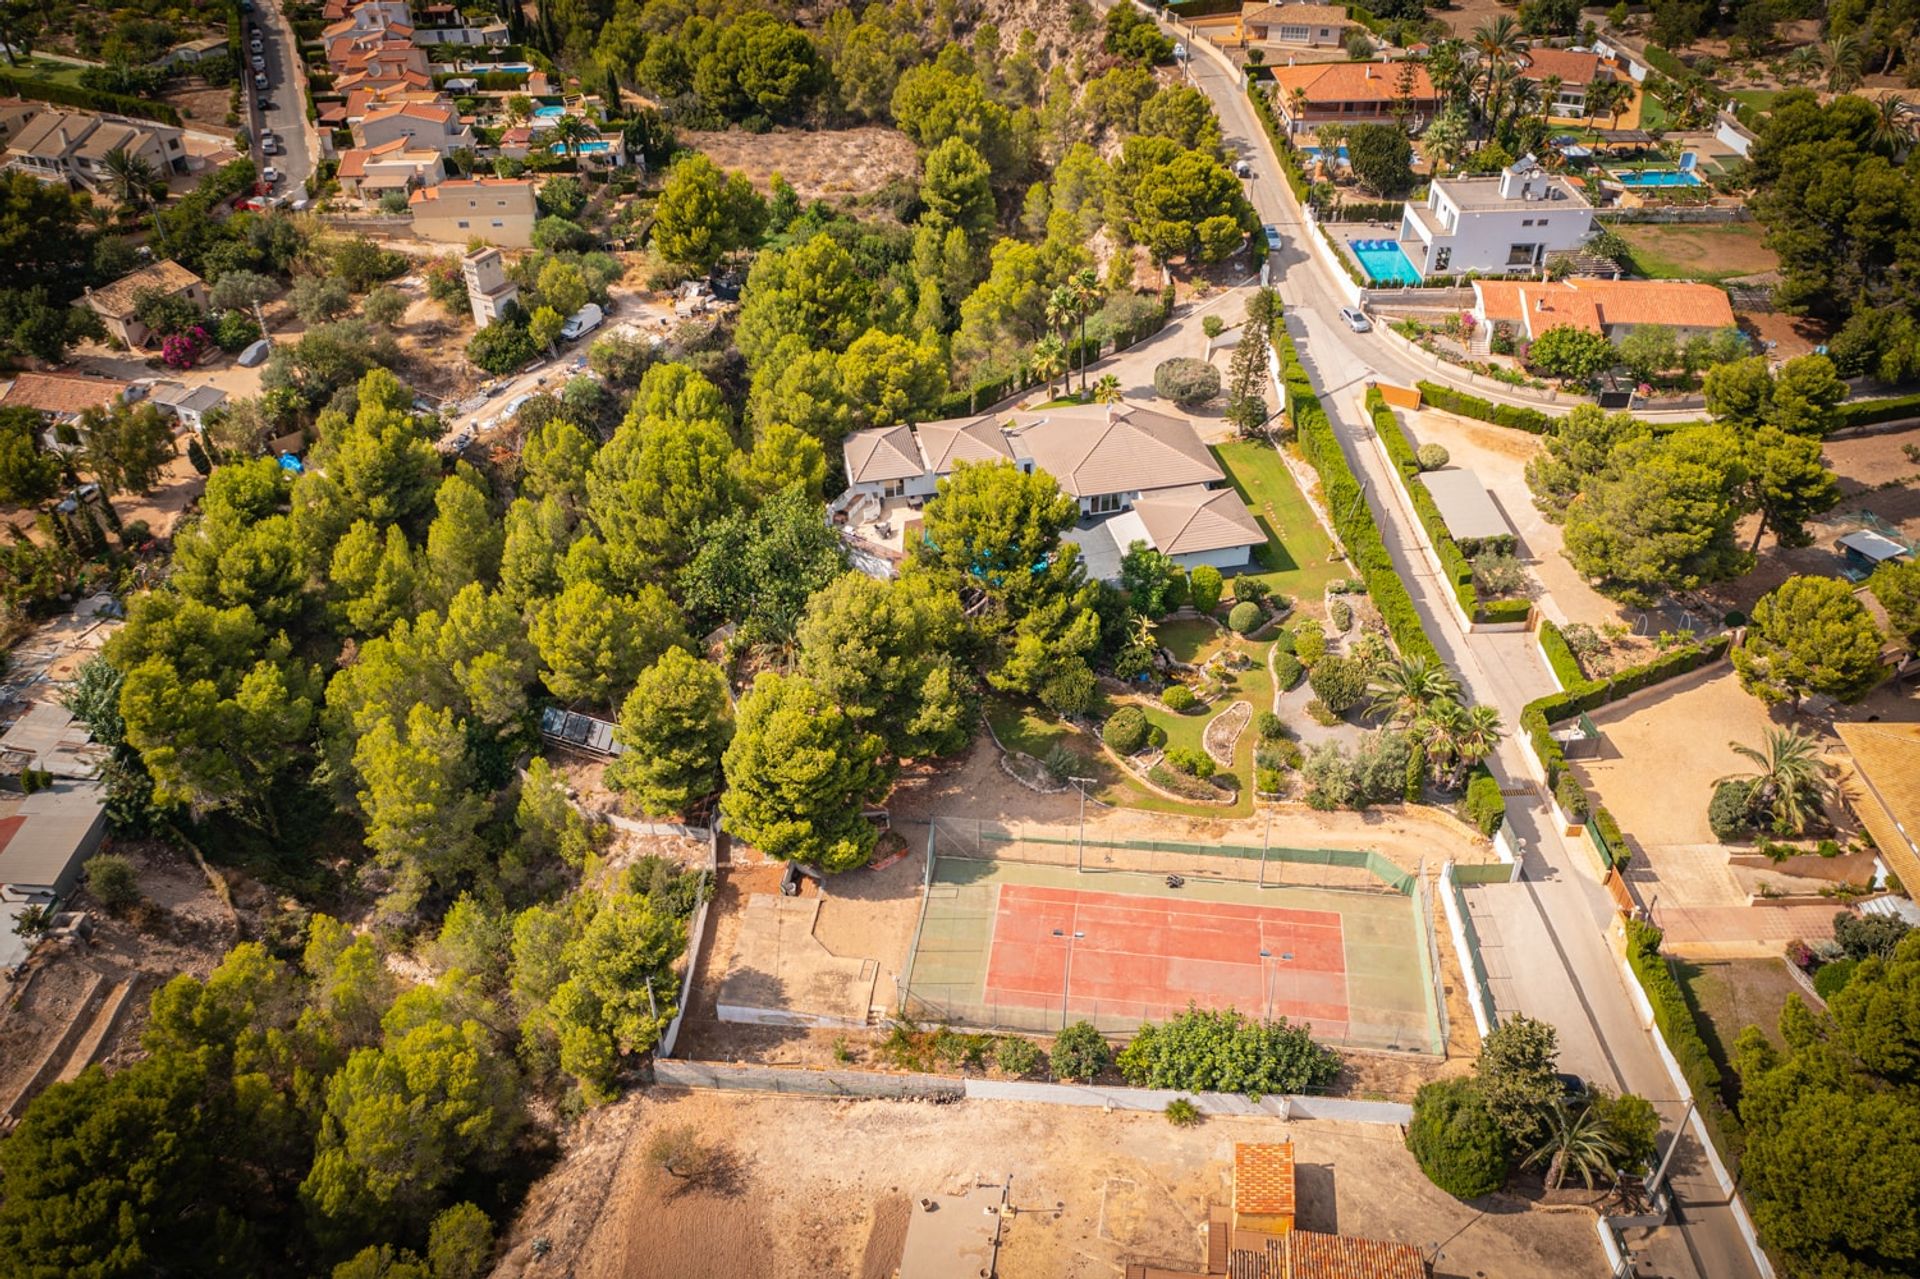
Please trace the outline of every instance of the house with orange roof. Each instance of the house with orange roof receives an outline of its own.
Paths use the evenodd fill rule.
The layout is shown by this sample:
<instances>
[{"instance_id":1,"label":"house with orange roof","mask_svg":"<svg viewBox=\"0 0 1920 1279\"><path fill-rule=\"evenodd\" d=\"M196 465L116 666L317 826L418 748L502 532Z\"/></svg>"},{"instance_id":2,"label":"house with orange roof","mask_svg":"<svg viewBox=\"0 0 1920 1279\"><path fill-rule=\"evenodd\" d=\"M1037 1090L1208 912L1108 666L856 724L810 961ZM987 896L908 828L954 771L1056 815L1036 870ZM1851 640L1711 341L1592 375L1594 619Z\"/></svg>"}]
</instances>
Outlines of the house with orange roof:
<instances>
[{"instance_id":1,"label":"house with orange roof","mask_svg":"<svg viewBox=\"0 0 1920 1279\"><path fill-rule=\"evenodd\" d=\"M342 153L336 175L344 195L375 197L390 191L405 191L435 185L446 177L441 153L430 147L416 145L402 135L378 146L350 149Z\"/></svg>"},{"instance_id":2,"label":"house with orange roof","mask_svg":"<svg viewBox=\"0 0 1920 1279\"><path fill-rule=\"evenodd\" d=\"M1356 26L1343 6L1308 3L1272 3L1251 2L1243 4L1239 17L1239 32L1242 45L1260 45L1272 48L1298 48L1339 47L1343 45L1348 32Z\"/></svg>"},{"instance_id":3,"label":"house with orange roof","mask_svg":"<svg viewBox=\"0 0 1920 1279\"><path fill-rule=\"evenodd\" d=\"M409 203L416 237L464 246L475 240L502 247L529 247L537 212L534 183L527 179L470 178L448 180L413 191Z\"/></svg>"},{"instance_id":4,"label":"house with orange roof","mask_svg":"<svg viewBox=\"0 0 1920 1279\"><path fill-rule=\"evenodd\" d=\"M1573 278L1556 281L1474 281L1474 315L1481 324L1508 323L1516 334L1530 340L1555 327L1572 327L1603 335L1617 343L1637 328L1656 325L1669 328L1680 342L1736 325L1727 294L1717 286L1687 282Z\"/></svg>"},{"instance_id":5,"label":"house with orange roof","mask_svg":"<svg viewBox=\"0 0 1920 1279\"><path fill-rule=\"evenodd\" d=\"M1352 62L1305 64L1275 68L1270 102L1289 134L1310 130L1324 124L1388 123L1403 120L1408 128L1417 129L1439 112L1439 99L1426 68L1418 62Z\"/></svg>"},{"instance_id":6,"label":"house with orange roof","mask_svg":"<svg viewBox=\"0 0 1920 1279\"><path fill-rule=\"evenodd\" d=\"M402 139L416 148L430 149L444 156L457 149L474 147L474 134L452 103L443 101L429 102L400 101L374 106L352 123L352 131L357 147L376 148Z\"/></svg>"},{"instance_id":7,"label":"house with orange roof","mask_svg":"<svg viewBox=\"0 0 1920 1279\"><path fill-rule=\"evenodd\" d=\"M1148 1264L1126 1265L1125 1279L1300 1279L1429 1279L1424 1250L1413 1244L1303 1230L1296 1225L1296 1176L1292 1142L1236 1143L1232 1203L1210 1208L1207 1232L1207 1254L1204 1269L1176 1270Z\"/></svg>"},{"instance_id":8,"label":"house with orange roof","mask_svg":"<svg viewBox=\"0 0 1920 1279\"><path fill-rule=\"evenodd\" d=\"M1641 127L1643 91L1616 59L1591 50L1534 46L1518 54L1518 74L1541 88L1544 103L1546 85L1553 85L1553 97L1546 120L1551 125L1573 127L1603 122L1607 128L1634 129ZM1611 81L1626 84L1630 91L1618 112L1593 113L1588 106L1589 87L1597 81Z\"/></svg>"}]
</instances>

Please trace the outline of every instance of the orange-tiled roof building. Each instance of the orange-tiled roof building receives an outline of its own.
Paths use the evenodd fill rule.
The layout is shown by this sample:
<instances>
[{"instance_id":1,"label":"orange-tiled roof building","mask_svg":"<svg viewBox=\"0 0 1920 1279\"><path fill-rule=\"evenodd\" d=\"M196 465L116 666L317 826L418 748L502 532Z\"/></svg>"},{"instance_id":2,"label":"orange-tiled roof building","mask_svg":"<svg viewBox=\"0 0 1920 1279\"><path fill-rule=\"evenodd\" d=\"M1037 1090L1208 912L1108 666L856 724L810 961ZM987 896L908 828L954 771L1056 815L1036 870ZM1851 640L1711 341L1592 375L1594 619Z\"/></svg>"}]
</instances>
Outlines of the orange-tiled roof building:
<instances>
[{"instance_id":1,"label":"orange-tiled roof building","mask_svg":"<svg viewBox=\"0 0 1920 1279\"><path fill-rule=\"evenodd\" d=\"M1474 313L1479 322L1507 322L1529 340L1552 328L1570 326L1606 336L1616 342L1636 328L1655 325L1671 328L1680 340L1736 325L1727 293L1716 286L1686 282L1609 280L1592 278L1571 278L1560 281L1474 281Z\"/></svg>"},{"instance_id":2,"label":"orange-tiled roof building","mask_svg":"<svg viewBox=\"0 0 1920 1279\"><path fill-rule=\"evenodd\" d=\"M1271 99L1274 110L1290 133L1330 123L1345 124L1392 121L1403 115L1411 128L1435 116L1440 102L1425 66L1416 62L1342 62L1275 67Z\"/></svg>"}]
</instances>

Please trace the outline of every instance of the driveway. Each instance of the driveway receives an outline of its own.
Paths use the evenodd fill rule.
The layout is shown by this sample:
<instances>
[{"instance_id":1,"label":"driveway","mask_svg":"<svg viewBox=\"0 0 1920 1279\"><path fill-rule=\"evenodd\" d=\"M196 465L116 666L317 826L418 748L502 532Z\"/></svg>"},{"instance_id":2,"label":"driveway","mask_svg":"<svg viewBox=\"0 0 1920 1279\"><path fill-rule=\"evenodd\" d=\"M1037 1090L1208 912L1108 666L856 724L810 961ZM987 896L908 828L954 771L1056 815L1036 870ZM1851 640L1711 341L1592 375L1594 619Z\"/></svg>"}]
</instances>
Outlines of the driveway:
<instances>
[{"instance_id":1,"label":"driveway","mask_svg":"<svg viewBox=\"0 0 1920 1279\"><path fill-rule=\"evenodd\" d=\"M271 109L262 114L255 104L260 92L253 86L251 68L247 68L246 100L253 141L251 157L258 166L274 166L283 176L274 192L293 198L305 197L305 182L315 167L305 116L304 70L300 61L297 38L288 19L274 0L256 0L255 10L246 16L262 32ZM278 156L263 156L257 140L263 131L271 131L284 149Z\"/></svg>"}]
</instances>

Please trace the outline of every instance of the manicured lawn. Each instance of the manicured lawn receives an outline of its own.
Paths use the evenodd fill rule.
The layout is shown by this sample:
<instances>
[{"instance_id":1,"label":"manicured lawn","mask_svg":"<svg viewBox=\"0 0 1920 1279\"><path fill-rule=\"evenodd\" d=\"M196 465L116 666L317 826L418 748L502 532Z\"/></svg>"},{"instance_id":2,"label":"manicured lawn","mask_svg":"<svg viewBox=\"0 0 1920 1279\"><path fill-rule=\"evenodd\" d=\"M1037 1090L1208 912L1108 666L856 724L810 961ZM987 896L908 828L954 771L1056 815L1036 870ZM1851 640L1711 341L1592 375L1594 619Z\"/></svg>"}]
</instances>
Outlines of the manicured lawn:
<instances>
[{"instance_id":1,"label":"manicured lawn","mask_svg":"<svg viewBox=\"0 0 1920 1279\"><path fill-rule=\"evenodd\" d=\"M1158 623L1153 632L1157 642L1168 650L1177 661L1194 665L1207 653L1220 645L1222 633L1220 628L1208 621L1200 619L1179 619Z\"/></svg>"},{"instance_id":2,"label":"manicured lawn","mask_svg":"<svg viewBox=\"0 0 1920 1279\"><path fill-rule=\"evenodd\" d=\"M1327 582L1347 576L1345 565L1334 560L1334 546L1279 455L1268 444L1235 440L1212 448L1238 495L1253 512L1268 537L1258 576L1276 592L1297 600L1318 601Z\"/></svg>"},{"instance_id":3,"label":"manicured lawn","mask_svg":"<svg viewBox=\"0 0 1920 1279\"><path fill-rule=\"evenodd\" d=\"M1731 91L1731 96L1736 100L1760 112L1768 112L1781 91L1765 89L1743 89Z\"/></svg>"},{"instance_id":4,"label":"manicured lawn","mask_svg":"<svg viewBox=\"0 0 1920 1279\"><path fill-rule=\"evenodd\" d=\"M1745 1027L1757 1024L1777 1049L1784 1046L1778 1028L1779 1015L1789 995L1802 990L1789 974L1784 959L1742 959L1718 961L1673 960L1673 970L1695 1015L1695 1023L1723 1077L1722 1096L1731 1108L1738 1100L1738 1081L1729 1061L1734 1042ZM1722 1155L1737 1168L1739 1137L1723 1129L1710 1112L1707 1121Z\"/></svg>"},{"instance_id":5,"label":"manicured lawn","mask_svg":"<svg viewBox=\"0 0 1920 1279\"><path fill-rule=\"evenodd\" d=\"M1630 247L1633 268L1638 274L1654 279L1690 279L1713 282L1776 269L1778 257L1764 245L1765 229L1757 223L1732 223L1717 225L1680 225L1622 224L1612 228Z\"/></svg>"},{"instance_id":6,"label":"manicured lawn","mask_svg":"<svg viewBox=\"0 0 1920 1279\"><path fill-rule=\"evenodd\" d=\"M0 60L0 71L24 79L79 86L81 74L86 68L68 63L40 58L24 58L15 66Z\"/></svg>"}]
</instances>

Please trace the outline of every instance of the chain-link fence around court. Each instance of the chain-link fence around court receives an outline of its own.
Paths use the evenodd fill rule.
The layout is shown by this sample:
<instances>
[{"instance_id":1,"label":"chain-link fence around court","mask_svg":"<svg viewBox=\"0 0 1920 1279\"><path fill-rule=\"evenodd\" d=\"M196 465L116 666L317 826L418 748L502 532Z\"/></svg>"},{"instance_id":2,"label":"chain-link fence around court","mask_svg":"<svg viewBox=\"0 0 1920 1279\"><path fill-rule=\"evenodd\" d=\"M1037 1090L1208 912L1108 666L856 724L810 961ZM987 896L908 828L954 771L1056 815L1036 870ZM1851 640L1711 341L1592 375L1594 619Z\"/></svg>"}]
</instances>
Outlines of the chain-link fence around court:
<instances>
[{"instance_id":1,"label":"chain-link fence around court","mask_svg":"<svg viewBox=\"0 0 1920 1279\"><path fill-rule=\"evenodd\" d=\"M1107 838L1080 840L1078 827L1012 827L970 818L940 817L932 824L926 893L900 1009L914 1021L1035 1034L1052 1033L1083 1018L1108 1034L1130 1034L1145 1020L1160 1020L1170 994L1214 1007L1230 1005L1251 1016L1312 1022L1316 1038L1330 1044L1439 1054L1447 1041L1428 900L1419 876L1370 851L1200 844ZM1182 901L1193 908L1182 928L1250 906L1300 924L1299 944L1255 942L1224 967L1167 949L1149 928L1141 930L1136 947L1123 942L1068 955L1070 925L1057 934L1066 972L1042 979L1046 989L1017 990L989 975L1009 908L1001 890L1037 887ZM1097 981L1101 964L1156 974L1157 988L1115 990ZM1303 948L1316 928L1337 936L1338 962L1317 965ZM1287 923L1270 923L1283 939Z\"/></svg>"}]
</instances>

